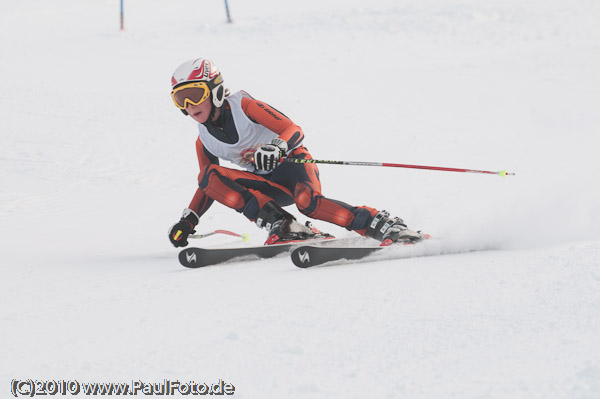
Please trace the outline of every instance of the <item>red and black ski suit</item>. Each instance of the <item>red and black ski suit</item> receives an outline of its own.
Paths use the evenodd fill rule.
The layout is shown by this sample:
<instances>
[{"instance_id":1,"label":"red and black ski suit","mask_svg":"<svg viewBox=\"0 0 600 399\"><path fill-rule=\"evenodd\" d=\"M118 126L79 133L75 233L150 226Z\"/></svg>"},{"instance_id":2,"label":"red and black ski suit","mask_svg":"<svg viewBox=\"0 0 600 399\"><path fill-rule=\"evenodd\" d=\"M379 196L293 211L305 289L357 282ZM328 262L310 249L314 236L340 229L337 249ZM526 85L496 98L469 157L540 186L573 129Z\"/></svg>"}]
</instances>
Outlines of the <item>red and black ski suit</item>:
<instances>
[{"instance_id":1,"label":"red and black ski suit","mask_svg":"<svg viewBox=\"0 0 600 399\"><path fill-rule=\"evenodd\" d=\"M196 141L196 147L200 170L198 180L199 186L189 206L194 211L201 217L208 209L214 200L243 214L252 221L256 220L259 210L268 202L274 200L279 206L287 206L295 203L301 213L311 218L325 221L338 225L365 235L367 226L378 210L362 206L356 207L322 196L318 167L314 164L281 163L270 173L266 174L256 171L245 171L219 166L219 158L211 153L201 139L202 133ZM250 120L244 122L262 125L288 143L289 150L287 157L296 158L313 159L302 143L304 136L302 129L279 111L265 103L254 99L244 92L239 92L243 94L240 105L244 115ZM230 146L240 140L241 134L237 130L242 123L236 123L234 116L240 119L241 112L232 112L232 106L237 106L227 100L220 109L219 119L214 122L210 121L203 124L206 143L210 140L212 146L220 142ZM246 167L252 168L248 159ZM251 158L252 154L243 157Z\"/></svg>"}]
</instances>

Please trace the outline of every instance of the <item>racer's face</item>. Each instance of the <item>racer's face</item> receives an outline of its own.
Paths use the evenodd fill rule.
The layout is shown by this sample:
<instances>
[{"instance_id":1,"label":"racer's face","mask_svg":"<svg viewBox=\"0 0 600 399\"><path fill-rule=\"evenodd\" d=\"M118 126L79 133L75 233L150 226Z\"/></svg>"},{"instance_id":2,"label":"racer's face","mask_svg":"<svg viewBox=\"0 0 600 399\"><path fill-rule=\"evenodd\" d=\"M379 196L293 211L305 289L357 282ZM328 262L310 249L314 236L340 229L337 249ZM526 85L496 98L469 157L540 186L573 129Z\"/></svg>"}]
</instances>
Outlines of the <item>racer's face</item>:
<instances>
[{"instance_id":1,"label":"racer's face","mask_svg":"<svg viewBox=\"0 0 600 399\"><path fill-rule=\"evenodd\" d=\"M196 121L201 124L206 123L210 115L212 102L210 98L204 101L197 105L188 104L186 108L186 112Z\"/></svg>"}]
</instances>

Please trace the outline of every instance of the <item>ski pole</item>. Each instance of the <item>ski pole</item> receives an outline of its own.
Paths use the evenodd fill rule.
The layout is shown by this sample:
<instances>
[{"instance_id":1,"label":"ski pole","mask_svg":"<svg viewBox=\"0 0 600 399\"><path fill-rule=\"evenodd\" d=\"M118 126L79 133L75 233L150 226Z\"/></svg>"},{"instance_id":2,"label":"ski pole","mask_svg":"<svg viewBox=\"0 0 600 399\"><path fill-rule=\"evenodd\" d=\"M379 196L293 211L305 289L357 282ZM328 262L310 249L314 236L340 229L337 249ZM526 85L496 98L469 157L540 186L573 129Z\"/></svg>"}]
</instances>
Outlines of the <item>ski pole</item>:
<instances>
[{"instance_id":1,"label":"ski pole","mask_svg":"<svg viewBox=\"0 0 600 399\"><path fill-rule=\"evenodd\" d=\"M199 239L203 238L217 234L221 234L228 235L241 238L243 242L244 241L248 241L250 236L246 233L240 235L240 234L233 232L225 230L215 230L213 231L208 233L202 234L192 234L187 237L190 238L195 239Z\"/></svg>"},{"instance_id":2,"label":"ski pole","mask_svg":"<svg viewBox=\"0 0 600 399\"><path fill-rule=\"evenodd\" d=\"M515 175L515 173L510 173L505 170L497 171L489 171L470 169L454 168L430 166L414 165L389 163L377 162L363 162L326 160L304 159L296 158L282 158L280 162L285 162L299 164L324 164L345 165L368 166L393 167L420 169L469 173L492 174L504 177L508 175Z\"/></svg>"}]
</instances>

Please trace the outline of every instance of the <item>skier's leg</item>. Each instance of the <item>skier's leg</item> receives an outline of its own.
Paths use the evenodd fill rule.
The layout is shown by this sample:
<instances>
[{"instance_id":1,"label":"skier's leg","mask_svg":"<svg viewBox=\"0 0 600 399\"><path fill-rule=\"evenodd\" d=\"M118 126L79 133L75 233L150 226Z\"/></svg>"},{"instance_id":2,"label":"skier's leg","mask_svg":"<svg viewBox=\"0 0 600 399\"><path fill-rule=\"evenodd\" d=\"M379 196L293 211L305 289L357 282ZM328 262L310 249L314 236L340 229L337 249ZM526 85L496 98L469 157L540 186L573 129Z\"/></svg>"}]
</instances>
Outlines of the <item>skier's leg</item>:
<instances>
[{"instance_id":1,"label":"skier's leg","mask_svg":"<svg viewBox=\"0 0 600 399\"><path fill-rule=\"evenodd\" d=\"M308 164L283 163L274 170L272 181L289 188L293 193L294 201L300 212L311 218L322 220L356 231L361 235L365 235L366 227L369 222L378 211L368 207L355 207L343 202L327 198L322 195L318 168L316 164ZM310 153L303 146L293 151L289 156L294 158L311 159Z\"/></svg>"},{"instance_id":2,"label":"skier's leg","mask_svg":"<svg viewBox=\"0 0 600 399\"><path fill-rule=\"evenodd\" d=\"M389 213L365 206L359 206L355 207L345 203L322 196L320 192L314 190L309 183L298 183L294 192L296 204L301 212L313 218L330 222L367 237L373 238L379 241L404 241L408 242L417 241L423 238L420 233L409 230L403 220L397 217L392 219Z\"/></svg>"},{"instance_id":3,"label":"skier's leg","mask_svg":"<svg viewBox=\"0 0 600 399\"><path fill-rule=\"evenodd\" d=\"M242 213L261 228L266 228L269 232L269 237L266 243L272 244L294 240L323 237L328 235L318 235L305 226L297 222L293 215L284 210L281 206L292 205L294 201L292 194L288 189L261 176L251 173L227 168L217 165L211 165L203 173L200 180L200 187L206 196Z\"/></svg>"},{"instance_id":4,"label":"skier's leg","mask_svg":"<svg viewBox=\"0 0 600 399\"><path fill-rule=\"evenodd\" d=\"M252 173L228 168L217 165L210 165L201 175L199 181L199 185L201 189L208 197L217 201L226 206L234 209L243 214L252 221L256 221L260 209L264 207L268 202L274 201L283 206L293 204L293 197L290 191L286 188L270 181L261 176Z\"/></svg>"},{"instance_id":5,"label":"skier's leg","mask_svg":"<svg viewBox=\"0 0 600 399\"><path fill-rule=\"evenodd\" d=\"M390 218L387 212L364 206L353 206L341 201L331 199L322 195L318 169L316 164L304 164L284 163L278 167L273 175L273 180L291 189L294 194L294 200L299 210L308 217L329 222L340 226L364 236L370 237L382 241L389 239L396 241L400 236L399 231L409 230L400 218ZM312 159L305 147L301 147L293 152L290 156L307 159Z\"/></svg>"}]
</instances>

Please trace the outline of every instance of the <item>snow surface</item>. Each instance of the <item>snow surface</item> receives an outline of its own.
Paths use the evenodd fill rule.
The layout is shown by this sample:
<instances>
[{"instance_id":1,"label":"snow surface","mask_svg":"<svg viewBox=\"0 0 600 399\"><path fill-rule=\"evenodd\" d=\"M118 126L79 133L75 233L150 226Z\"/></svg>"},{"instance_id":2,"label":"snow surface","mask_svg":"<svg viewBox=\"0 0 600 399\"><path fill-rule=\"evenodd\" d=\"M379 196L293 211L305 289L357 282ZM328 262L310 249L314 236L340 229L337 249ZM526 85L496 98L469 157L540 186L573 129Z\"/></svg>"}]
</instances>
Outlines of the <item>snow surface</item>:
<instances>
[{"instance_id":1,"label":"snow surface","mask_svg":"<svg viewBox=\"0 0 600 399\"><path fill-rule=\"evenodd\" d=\"M232 382L239 398L600 398L600 216L599 195L600 5L596 0L462 1L352 0L278 2L273 0L229 1L234 24L226 24L223 2L126 0L126 31L120 33L117 1L0 1L0 206L2 287L0 291L0 393L7 398L12 378L75 379L80 381L183 380ZM174 107L169 96L171 72L183 61L201 56L214 59L232 90L243 89L278 108L304 128L307 146L315 158L406 163L516 172L510 177L369 167L321 166L324 194L336 199L382 208L441 239L445 251L462 253L299 270L286 258L188 270L180 267L165 234L190 200L196 186L195 125ZM198 225L201 233L217 228L249 233L256 244L266 235L233 211L216 204ZM203 239L205 246L236 242L229 236ZM316 225L341 237L349 232L322 222Z\"/></svg>"}]
</instances>

